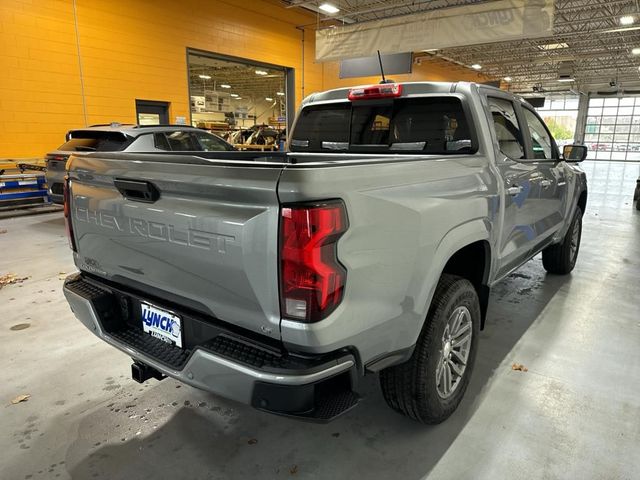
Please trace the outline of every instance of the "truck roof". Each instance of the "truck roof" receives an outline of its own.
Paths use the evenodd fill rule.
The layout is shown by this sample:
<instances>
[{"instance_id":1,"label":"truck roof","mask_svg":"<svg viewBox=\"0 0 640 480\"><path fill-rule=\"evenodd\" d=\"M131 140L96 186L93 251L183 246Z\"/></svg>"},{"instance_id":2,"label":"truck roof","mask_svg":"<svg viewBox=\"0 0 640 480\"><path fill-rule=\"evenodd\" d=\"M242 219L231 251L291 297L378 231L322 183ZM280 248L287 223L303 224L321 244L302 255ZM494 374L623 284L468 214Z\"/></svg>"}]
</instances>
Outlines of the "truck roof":
<instances>
[{"instance_id":1,"label":"truck roof","mask_svg":"<svg viewBox=\"0 0 640 480\"><path fill-rule=\"evenodd\" d=\"M426 94L450 94L459 91L463 91L467 92L475 87L480 87L479 83L459 81L461 82L388 82L402 85L404 90L403 97L406 96ZM373 84L365 84L363 85L356 85L348 87L344 87L311 94L303 100L302 105L318 102L346 99L350 90L356 88L369 86ZM504 92L496 87L486 85L482 85L482 87Z\"/></svg>"},{"instance_id":2,"label":"truck roof","mask_svg":"<svg viewBox=\"0 0 640 480\"><path fill-rule=\"evenodd\" d=\"M174 124L162 125L148 125L126 124L115 122L107 124L97 124L82 128L71 129L70 132L79 131L94 131L117 132L121 132L131 137L136 137L151 131L156 132L191 130L198 130L197 128L189 125L178 125Z\"/></svg>"}]
</instances>

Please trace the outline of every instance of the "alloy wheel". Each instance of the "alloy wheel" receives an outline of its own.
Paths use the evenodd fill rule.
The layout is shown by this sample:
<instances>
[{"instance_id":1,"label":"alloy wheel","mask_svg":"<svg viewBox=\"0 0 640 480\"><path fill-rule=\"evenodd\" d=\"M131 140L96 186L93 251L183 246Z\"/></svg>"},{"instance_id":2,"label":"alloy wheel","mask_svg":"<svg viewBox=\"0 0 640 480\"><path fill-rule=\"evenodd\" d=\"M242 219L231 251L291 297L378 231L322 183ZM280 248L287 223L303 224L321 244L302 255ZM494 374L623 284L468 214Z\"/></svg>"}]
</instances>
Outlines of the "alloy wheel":
<instances>
[{"instance_id":1,"label":"alloy wheel","mask_svg":"<svg viewBox=\"0 0 640 480\"><path fill-rule=\"evenodd\" d=\"M473 334L471 313L466 306L459 306L453 311L448 320L443 333L442 340L442 347L439 353L438 363L436 369L436 384L438 395L444 399L449 398L453 394L460 384L466 369L471 347L472 334Z\"/></svg>"}]
</instances>

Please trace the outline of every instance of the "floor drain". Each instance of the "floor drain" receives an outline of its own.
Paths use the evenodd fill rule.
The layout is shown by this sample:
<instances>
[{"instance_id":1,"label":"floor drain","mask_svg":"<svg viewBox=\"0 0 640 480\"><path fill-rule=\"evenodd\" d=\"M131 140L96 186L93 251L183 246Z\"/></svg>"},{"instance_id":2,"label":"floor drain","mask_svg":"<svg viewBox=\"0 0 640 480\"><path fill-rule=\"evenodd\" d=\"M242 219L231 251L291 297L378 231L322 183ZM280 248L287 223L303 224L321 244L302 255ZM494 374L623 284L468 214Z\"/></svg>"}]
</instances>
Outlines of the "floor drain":
<instances>
[{"instance_id":1,"label":"floor drain","mask_svg":"<svg viewBox=\"0 0 640 480\"><path fill-rule=\"evenodd\" d=\"M23 330L28 328L30 327L30 323L20 323L22 324L17 324L10 327L10 330L15 331Z\"/></svg>"}]
</instances>

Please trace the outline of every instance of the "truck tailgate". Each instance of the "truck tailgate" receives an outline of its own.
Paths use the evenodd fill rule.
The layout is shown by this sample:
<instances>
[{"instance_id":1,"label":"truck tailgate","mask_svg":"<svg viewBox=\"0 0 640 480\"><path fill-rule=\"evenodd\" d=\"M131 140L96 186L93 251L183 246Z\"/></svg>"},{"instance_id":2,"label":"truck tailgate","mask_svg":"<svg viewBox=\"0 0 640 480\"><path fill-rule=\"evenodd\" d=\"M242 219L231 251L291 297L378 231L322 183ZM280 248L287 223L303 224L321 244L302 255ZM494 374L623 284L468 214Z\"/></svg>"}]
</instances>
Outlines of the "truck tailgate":
<instances>
[{"instance_id":1,"label":"truck tailgate","mask_svg":"<svg viewBox=\"0 0 640 480\"><path fill-rule=\"evenodd\" d=\"M278 211L277 184L283 165L278 163L207 161L186 155L176 156L153 155L153 161L146 161L143 155L118 154L96 156L73 157L70 170L72 224L77 247L76 262L79 269L119 283L140 286L157 296L169 292L187 300L188 306L225 322L280 339L278 288ZM148 199L138 197L141 188L153 193Z\"/></svg>"}]
</instances>

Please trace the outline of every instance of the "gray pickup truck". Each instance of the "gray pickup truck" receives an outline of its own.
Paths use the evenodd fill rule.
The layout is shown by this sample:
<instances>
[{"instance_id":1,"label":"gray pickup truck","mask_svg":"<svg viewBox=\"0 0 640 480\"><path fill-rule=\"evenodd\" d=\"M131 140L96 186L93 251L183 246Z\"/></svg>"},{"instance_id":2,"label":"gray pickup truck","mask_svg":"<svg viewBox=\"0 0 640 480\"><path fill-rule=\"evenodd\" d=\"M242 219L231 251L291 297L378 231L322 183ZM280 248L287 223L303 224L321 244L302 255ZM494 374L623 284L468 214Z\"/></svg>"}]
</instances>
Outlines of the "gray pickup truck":
<instances>
[{"instance_id":1,"label":"gray pickup truck","mask_svg":"<svg viewBox=\"0 0 640 480\"><path fill-rule=\"evenodd\" d=\"M70 243L79 272L67 278L63 290L74 313L94 334L133 358L132 376L139 381L169 377L271 413L327 422L358 404L358 382L364 375L379 373L383 395L391 408L423 423L439 423L451 415L463 397L474 365L480 329L484 326L490 287L538 253L548 273L569 274L576 263L587 196L585 174L574 164L586 158L586 146L567 146L562 156L544 123L527 102L495 88L469 83L409 83L372 85L313 94L304 101L297 116L286 153L215 152L162 154L96 153L72 158L65 193L65 214Z\"/></svg>"}]
</instances>

